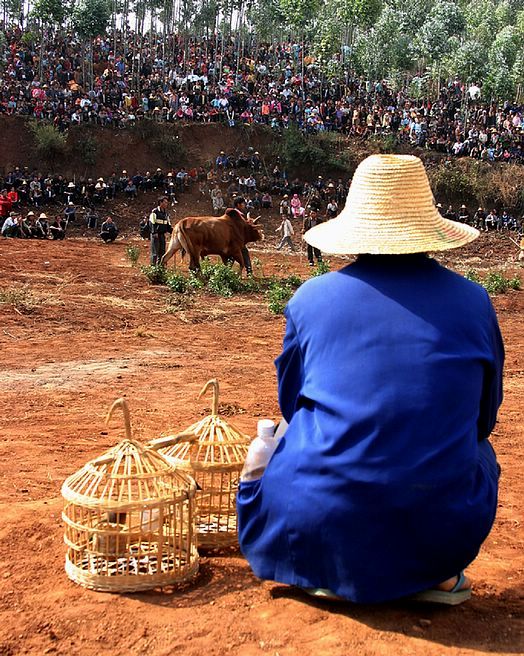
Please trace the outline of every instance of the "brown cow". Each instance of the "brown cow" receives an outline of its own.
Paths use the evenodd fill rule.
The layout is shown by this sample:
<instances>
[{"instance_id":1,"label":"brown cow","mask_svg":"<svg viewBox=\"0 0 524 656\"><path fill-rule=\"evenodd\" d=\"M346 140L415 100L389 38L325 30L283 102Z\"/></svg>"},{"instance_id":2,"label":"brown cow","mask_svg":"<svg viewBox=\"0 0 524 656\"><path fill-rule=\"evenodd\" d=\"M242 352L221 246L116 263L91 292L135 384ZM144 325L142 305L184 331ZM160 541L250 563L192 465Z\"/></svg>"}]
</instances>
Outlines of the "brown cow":
<instances>
[{"instance_id":1,"label":"brown cow","mask_svg":"<svg viewBox=\"0 0 524 656\"><path fill-rule=\"evenodd\" d=\"M242 250L247 243L262 240L264 237L261 229L243 219L241 213L235 209L228 209L223 216L217 217L208 216L196 217L187 217L178 222L175 226L166 252L162 259L162 264L166 264L177 251L182 250L188 253L190 257L189 269L200 270L200 258L209 255L219 255L224 263L231 260L239 262L241 272L245 265Z\"/></svg>"}]
</instances>

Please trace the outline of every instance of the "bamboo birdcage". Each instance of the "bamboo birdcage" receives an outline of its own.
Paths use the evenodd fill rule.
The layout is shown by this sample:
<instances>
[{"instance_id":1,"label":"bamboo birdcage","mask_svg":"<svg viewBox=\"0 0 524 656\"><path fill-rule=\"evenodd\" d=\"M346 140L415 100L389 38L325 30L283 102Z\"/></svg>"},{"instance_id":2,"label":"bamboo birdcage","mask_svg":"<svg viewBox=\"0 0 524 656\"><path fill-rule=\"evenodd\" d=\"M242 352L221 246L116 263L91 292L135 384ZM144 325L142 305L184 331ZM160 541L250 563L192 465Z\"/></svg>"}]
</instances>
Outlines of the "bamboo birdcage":
<instances>
[{"instance_id":1,"label":"bamboo birdcage","mask_svg":"<svg viewBox=\"0 0 524 656\"><path fill-rule=\"evenodd\" d=\"M65 505L62 515L65 526L64 540L67 546L65 569L69 578L85 587L99 591L118 592L139 591L184 582L196 575L199 564L194 519L196 484L187 472L177 470L164 456L132 439L129 414L126 402L120 399L111 406L106 422L116 407L121 407L124 413L126 429L126 439L103 455L89 462L64 482L62 489Z\"/></svg>"},{"instance_id":2,"label":"bamboo birdcage","mask_svg":"<svg viewBox=\"0 0 524 656\"><path fill-rule=\"evenodd\" d=\"M217 379L206 382L199 395L199 399L211 386L213 390L212 414L187 428L183 434L197 436L197 441L185 441L183 436L170 436L154 440L149 444L161 453L177 467L185 469L195 480L200 489L196 492L196 507L197 541L199 547L210 548L233 546L238 543L237 528L236 496L240 477L251 439L235 427L225 422L218 414L219 385Z\"/></svg>"}]
</instances>

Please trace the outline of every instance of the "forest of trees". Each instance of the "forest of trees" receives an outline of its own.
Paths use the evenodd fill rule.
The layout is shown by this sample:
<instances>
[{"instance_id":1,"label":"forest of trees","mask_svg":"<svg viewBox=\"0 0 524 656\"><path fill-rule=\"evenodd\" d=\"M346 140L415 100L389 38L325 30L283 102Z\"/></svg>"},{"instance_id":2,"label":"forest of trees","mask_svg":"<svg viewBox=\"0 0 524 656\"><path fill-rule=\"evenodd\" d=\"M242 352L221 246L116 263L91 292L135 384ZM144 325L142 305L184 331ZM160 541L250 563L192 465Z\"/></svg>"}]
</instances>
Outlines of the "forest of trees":
<instances>
[{"instance_id":1,"label":"forest of trees","mask_svg":"<svg viewBox=\"0 0 524 656\"><path fill-rule=\"evenodd\" d=\"M348 71L372 80L385 79L399 83L410 81L415 95L423 95L444 81L457 77L464 82L476 82L483 86L483 97L521 101L524 90L524 0L79 0L0 0L0 18L6 27L19 25L45 52L46 41L56 30L73 30L89 45L95 37L107 31L123 30L125 35L132 35L133 47L148 34L159 40L170 34L199 38L216 39L218 35L236 40L239 53L252 54L258 43L292 41L300 51L313 57L326 77L341 75ZM4 32L0 36L0 46L6 48Z\"/></svg>"}]
</instances>

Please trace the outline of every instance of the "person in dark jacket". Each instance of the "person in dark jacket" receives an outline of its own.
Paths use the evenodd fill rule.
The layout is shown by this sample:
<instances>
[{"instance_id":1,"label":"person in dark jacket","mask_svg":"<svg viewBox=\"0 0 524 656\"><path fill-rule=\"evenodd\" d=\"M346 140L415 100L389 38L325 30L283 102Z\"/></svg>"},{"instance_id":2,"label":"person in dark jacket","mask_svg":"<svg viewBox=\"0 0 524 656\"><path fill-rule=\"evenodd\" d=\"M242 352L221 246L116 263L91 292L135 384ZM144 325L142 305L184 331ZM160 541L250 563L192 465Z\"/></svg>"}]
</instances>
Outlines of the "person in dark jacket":
<instances>
[{"instance_id":1,"label":"person in dark jacket","mask_svg":"<svg viewBox=\"0 0 524 656\"><path fill-rule=\"evenodd\" d=\"M166 234L172 233L172 228L168 214L169 200L166 196L160 198L157 208L153 209L149 217L150 231L150 261L151 265L156 265L161 263L162 258L166 251Z\"/></svg>"},{"instance_id":2,"label":"person in dark jacket","mask_svg":"<svg viewBox=\"0 0 524 656\"><path fill-rule=\"evenodd\" d=\"M114 241L117 237L119 231L111 216L108 216L101 226L100 238L106 243L110 243Z\"/></svg>"}]
</instances>

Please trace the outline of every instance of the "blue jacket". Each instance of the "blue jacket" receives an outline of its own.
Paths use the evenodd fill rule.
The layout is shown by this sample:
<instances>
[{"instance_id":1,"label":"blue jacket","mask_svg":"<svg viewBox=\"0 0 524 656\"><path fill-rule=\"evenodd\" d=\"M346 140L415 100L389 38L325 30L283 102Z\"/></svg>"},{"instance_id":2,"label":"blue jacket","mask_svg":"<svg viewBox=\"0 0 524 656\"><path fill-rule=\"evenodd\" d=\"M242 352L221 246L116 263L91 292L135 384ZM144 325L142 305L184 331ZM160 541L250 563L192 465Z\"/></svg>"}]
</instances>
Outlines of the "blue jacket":
<instances>
[{"instance_id":1,"label":"blue jacket","mask_svg":"<svg viewBox=\"0 0 524 656\"><path fill-rule=\"evenodd\" d=\"M493 523L497 506L498 466L488 438L494 426L502 395L503 345L494 310L485 290L421 254L402 256L365 256L341 270L309 281L300 288L286 308L287 324L282 353L276 361L280 407L289 427L261 480L241 484L238 496L239 538L242 551L259 577L305 587L323 587L356 602L377 602L398 598L433 586L463 570L476 556Z\"/></svg>"}]
</instances>

